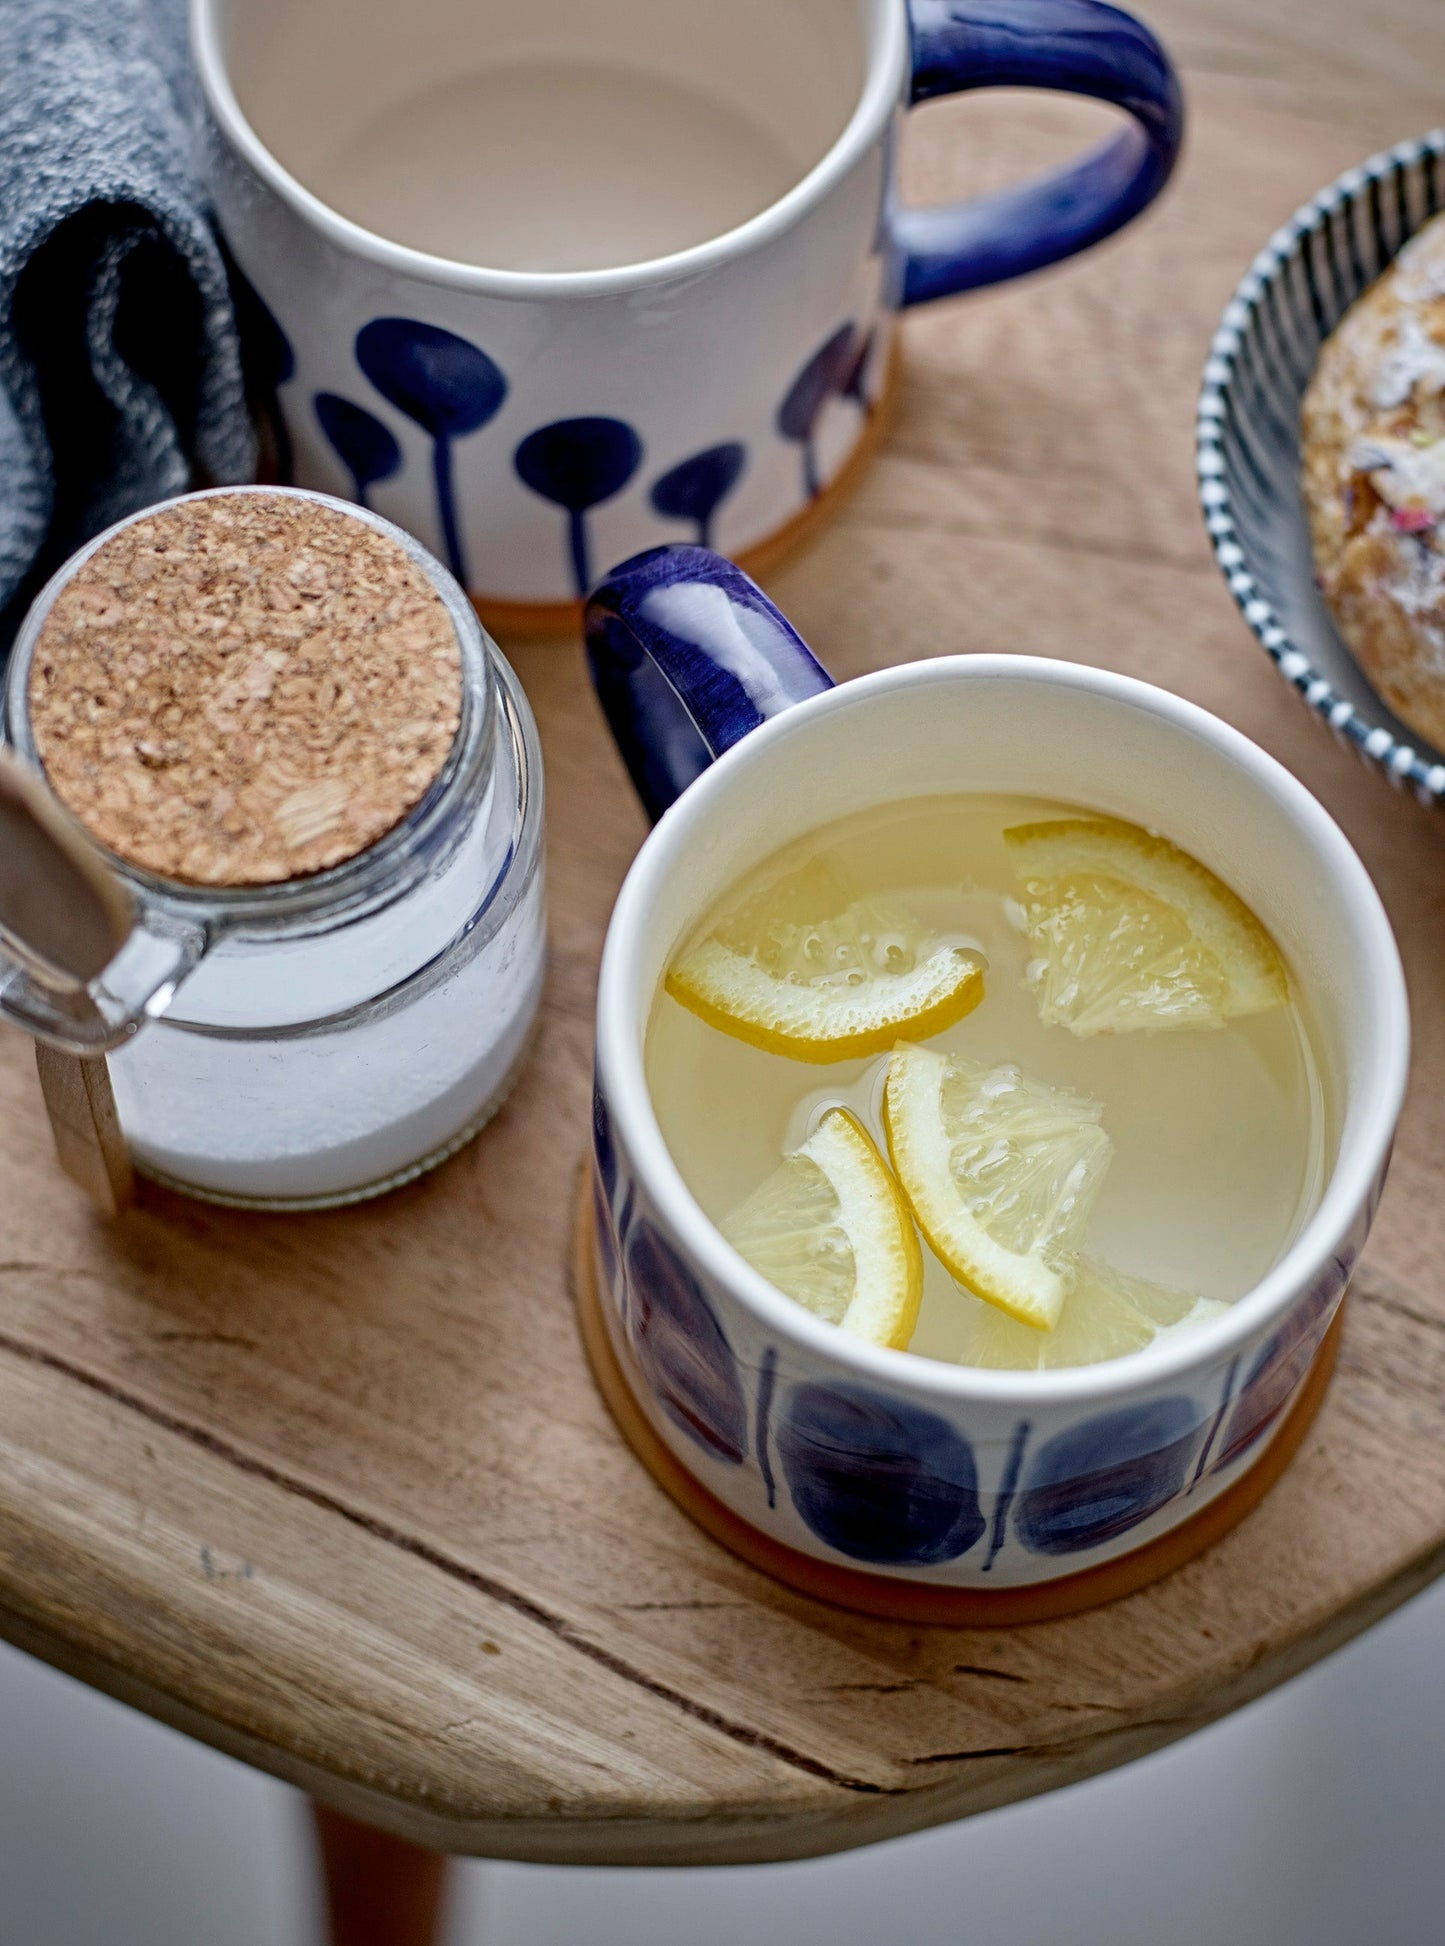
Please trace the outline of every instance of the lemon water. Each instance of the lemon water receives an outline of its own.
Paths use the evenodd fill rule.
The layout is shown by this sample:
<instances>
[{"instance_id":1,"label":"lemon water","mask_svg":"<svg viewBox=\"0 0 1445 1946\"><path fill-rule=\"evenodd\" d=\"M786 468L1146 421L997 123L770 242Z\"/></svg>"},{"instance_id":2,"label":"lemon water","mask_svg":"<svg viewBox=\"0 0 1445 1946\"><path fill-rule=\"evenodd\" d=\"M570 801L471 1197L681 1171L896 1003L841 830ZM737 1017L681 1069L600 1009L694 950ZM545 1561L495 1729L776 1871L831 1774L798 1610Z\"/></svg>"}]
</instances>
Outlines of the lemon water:
<instances>
[{"instance_id":1,"label":"lemon water","mask_svg":"<svg viewBox=\"0 0 1445 1946\"><path fill-rule=\"evenodd\" d=\"M1095 1034L1087 1039L1040 1020L1015 870L1003 833L1012 826L1092 814L1073 806L1022 796L970 794L908 801L838 821L780 850L722 897L683 946L737 926L800 884L836 883L849 899L883 900L945 941L975 948L986 961L985 998L970 1014L927 1041L936 1050L993 1066L1003 1064L1100 1102L1114 1153L1089 1225L1088 1254L1131 1276L1226 1303L1250 1290L1286 1250L1320 1197L1327 1161L1329 1123L1324 1087L1293 981L1289 1002L1210 1029ZM881 1104L888 1054L818 1066L765 1051L712 1026L659 989L647 1035L647 1073L661 1128L684 1179L707 1215L720 1223L813 1131L831 1106L851 1108L886 1153ZM926 1247L923 1302L909 1349L939 1359L969 1364L971 1344L998 1326L997 1313L961 1288ZM1190 1315L1161 1335L1191 1328Z\"/></svg>"}]
</instances>

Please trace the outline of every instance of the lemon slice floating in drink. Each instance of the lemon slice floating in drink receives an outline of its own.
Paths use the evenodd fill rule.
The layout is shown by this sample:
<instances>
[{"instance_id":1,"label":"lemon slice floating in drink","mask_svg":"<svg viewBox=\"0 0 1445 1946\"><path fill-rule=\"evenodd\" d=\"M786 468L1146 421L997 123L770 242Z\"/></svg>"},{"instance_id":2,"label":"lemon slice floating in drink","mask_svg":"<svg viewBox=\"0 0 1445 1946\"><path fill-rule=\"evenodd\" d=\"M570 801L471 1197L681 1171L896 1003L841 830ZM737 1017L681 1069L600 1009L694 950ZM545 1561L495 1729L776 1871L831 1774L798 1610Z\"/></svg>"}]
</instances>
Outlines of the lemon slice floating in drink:
<instances>
[{"instance_id":1,"label":"lemon slice floating in drink","mask_svg":"<svg viewBox=\"0 0 1445 1946\"><path fill-rule=\"evenodd\" d=\"M1042 1019L1082 1037L1108 1032L1218 1027L1229 1020L1285 1004L1288 992L1286 970L1272 939L1241 900L1208 869L1171 843L1124 821L1097 817L1019 825L1004 833L1022 892L1028 936L1035 956L1030 971Z\"/></svg>"},{"instance_id":2,"label":"lemon slice floating in drink","mask_svg":"<svg viewBox=\"0 0 1445 1946\"><path fill-rule=\"evenodd\" d=\"M1112 1151L1098 1103L1024 1075L1017 1067L984 1065L907 1044L898 1046L889 1063L885 1093L885 1124L894 1168L923 1236L951 1276L970 1291L1028 1326L1047 1332L1057 1324L1077 1274L1074 1259Z\"/></svg>"},{"instance_id":3,"label":"lemon slice floating in drink","mask_svg":"<svg viewBox=\"0 0 1445 1946\"><path fill-rule=\"evenodd\" d=\"M827 869L795 875L683 955L667 974L666 989L675 999L711 1025L767 1051L807 1062L822 1063L886 1053L900 1038L921 1039L939 1033L972 1011L984 996L984 962L976 950L939 938L901 909L879 900L848 900Z\"/></svg>"},{"instance_id":4,"label":"lemon slice floating in drink","mask_svg":"<svg viewBox=\"0 0 1445 1946\"><path fill-rule=\"evenodd\" d=\"M1169 1289L1125 1274L1085 1256L1078 1264L1076 1278L1055 1328L1045 1333L1020 1323L993 1306L978 1305L970 1322L962 1363L992 1369L1035 1370L1062 1369L1108 1361L1141 1349L1173 1327L1193 1329L1229 1308L1219 1301Z\"/></svg>"},{"instance_id":5,"label":"lemon slice floating in drink","mask_svg":"<svg viewBox=\"0 0 1445 1946\"><path fill-rule=\"evenodd\" d=\"M913 1332L922 1295L922 1255L909 1210L882 1156L858 1120L844 1108L829 1109L808 1141L785 1160L719 1227L732 1246L779 1289L815 1315L868 1342L905 1349Z\"/></svg>"}]
</instances>

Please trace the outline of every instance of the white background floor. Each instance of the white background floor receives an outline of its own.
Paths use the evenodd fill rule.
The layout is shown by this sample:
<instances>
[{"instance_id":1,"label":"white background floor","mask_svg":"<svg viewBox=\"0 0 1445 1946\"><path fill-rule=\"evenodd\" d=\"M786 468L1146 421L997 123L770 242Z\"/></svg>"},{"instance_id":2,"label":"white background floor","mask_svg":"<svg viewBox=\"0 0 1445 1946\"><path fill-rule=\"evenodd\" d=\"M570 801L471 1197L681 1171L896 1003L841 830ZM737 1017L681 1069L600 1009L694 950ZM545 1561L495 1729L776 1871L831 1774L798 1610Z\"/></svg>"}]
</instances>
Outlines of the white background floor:
<instances>
[{"instance_id":1,"label":"white background floor","mask_svg":"<svg viewBox=\"0 0 1445 1946\"><path fill-rule=\"evenodd\" d=\"M1330 1661L1234 1718L1135 1766L1033 1803L833 1860L703 1872L559 1869L468 1863L457 1871L446 1946L728 1946L777 1941L784 1946L1429 1946L1445 1937L1445 1589L1442 1585ZM0 1946L318 1946L315 1894L300 1802L287 1789L197 1746L7 1649L0 1648Z\"/></svg>"}]
</instances>

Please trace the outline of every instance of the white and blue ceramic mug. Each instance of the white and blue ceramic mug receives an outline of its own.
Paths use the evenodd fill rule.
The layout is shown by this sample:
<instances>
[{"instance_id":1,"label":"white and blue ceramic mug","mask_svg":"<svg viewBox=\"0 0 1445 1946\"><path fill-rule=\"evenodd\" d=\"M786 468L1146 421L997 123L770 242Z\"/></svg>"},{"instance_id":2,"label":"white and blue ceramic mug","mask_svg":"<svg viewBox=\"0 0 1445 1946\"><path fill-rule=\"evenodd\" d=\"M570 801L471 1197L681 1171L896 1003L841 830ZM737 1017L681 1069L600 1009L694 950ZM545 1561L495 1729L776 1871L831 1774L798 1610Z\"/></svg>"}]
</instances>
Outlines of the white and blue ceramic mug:
<instances>
[{"instance_id":1,"label":"white and blue ceramic mug","mask_svg":"<svg viewBox=\"0 0 1445 1946\"><path fill-rule=\"evenodd\" d=\"M370 504L432 547L493 619L512 624L565 618L601 563L659 542L698 539L755 562L815 513L878 428L898 309L1026 273L1093 245L1145 208L1169 177L1182 131L1178 83L1157 40L1129 16L1096 0L558 0L543 8L476 0L192 0L193 48L210 115L213 191L225 238L258 299L248 334L256 383L277 396L281 475ZM991 86L1048 88L1096 98L1126 111L1127 125L1071 168L970 203L915 210L898 203L895 161L902 113L915 102Z\"/></svg>"},{"instance_id":2,"label":"white and blue ceramic mug","mask_svg":"<svg viewBox=\"0 0 1445 1946\"><path fill-rule=\"evenodd\" d=\"M782 616L741 571L700 547L657 548L619 567L587 606L588 647L598 694L655 827L622 886L604 950L598 1005L594 1134L597 1304L628 1407L712 1503L787 1559L950 1590L1029 1589L1178 1544L1176 1532L1258 1470L1256 1490L1336 1312L1375 1211L1407 1076L1409 1015L1397 950L1376 890L1341 831L1294 777L1235 730L1175 695L1107 671L1029 657L970 655L906 664L835 686ZM709 904L775 849L827 821L879 804L958 789L1046 795L1163 829L1228 880L1267 921L1288 959L1316 1028L1332 1111L1332 1160L1318 1208L1260 1285L1192 1334L1092 1368L1033 1373L968 1370L852 1340L782 1296L733 1251L694 1200L669 1152L648 1095L643 1042L663 971Z\"/></svg>"}]
</instances>

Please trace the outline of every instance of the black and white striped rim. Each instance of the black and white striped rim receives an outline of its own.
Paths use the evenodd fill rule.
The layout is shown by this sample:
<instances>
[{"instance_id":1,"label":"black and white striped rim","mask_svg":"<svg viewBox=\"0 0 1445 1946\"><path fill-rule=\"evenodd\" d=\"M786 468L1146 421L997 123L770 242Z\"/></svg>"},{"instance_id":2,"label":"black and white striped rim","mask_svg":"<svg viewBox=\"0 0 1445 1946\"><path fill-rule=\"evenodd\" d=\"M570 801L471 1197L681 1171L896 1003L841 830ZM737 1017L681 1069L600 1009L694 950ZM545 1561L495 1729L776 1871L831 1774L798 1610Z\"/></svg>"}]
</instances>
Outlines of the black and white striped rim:
<instances>
[{"instance_id":1,"label":"black and white striped rim","mask_svg":"<svg viewBox=\"0 0 1445 1946\"><path fill-rule=\"evenodd\" d=\"M1201 506L1217 560L1244 619L1284 677L1348 749L1429 804L1445 798L1445 762L1421 755L1381 724L1373 724L1316 669L1283 627L1250 562L1247 530L1236 523L1236 484L1226 442L1239 410L1236 385L1243 357L1277 366L1277 403L1289 392L1289 408L1295 415L1321 344L1347 308L1390 262L1410 236L1445 205L1445 128L1401 143L1346 172L1297 211L1258 254L1224 311L1205 365L1198 408L1197 471Z\"/></svg>"}]
</instances>

